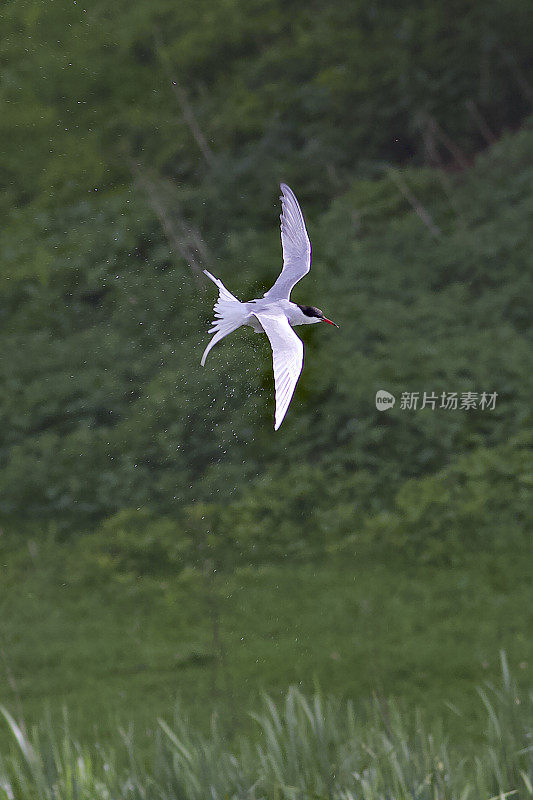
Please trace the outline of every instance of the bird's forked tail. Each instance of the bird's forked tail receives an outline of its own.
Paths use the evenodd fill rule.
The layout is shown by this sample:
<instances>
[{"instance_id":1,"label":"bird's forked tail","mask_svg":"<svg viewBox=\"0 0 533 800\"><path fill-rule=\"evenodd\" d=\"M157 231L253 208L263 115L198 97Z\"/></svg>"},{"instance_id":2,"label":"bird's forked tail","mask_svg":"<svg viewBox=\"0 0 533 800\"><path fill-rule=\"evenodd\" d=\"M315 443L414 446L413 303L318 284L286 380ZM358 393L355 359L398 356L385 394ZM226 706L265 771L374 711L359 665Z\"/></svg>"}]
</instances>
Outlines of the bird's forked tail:
<instances>
[{"instance_id":1,"label":"bird's forked tail","mask_svg":"<svg viewBox=\"0 0 533 800\"><path fill-rule=\"evenodd\" d=\"M215 284L219 290L219 296L217 301L214 306L214 310L215 318L208 332L215 334L204 351L201 360L201 365L204 365L209 352L219 341L242 325L246 317L247 313L243 304L227 290L223 282L211 275L206 269L204 272Z\"/></svg>"}]
</instances>

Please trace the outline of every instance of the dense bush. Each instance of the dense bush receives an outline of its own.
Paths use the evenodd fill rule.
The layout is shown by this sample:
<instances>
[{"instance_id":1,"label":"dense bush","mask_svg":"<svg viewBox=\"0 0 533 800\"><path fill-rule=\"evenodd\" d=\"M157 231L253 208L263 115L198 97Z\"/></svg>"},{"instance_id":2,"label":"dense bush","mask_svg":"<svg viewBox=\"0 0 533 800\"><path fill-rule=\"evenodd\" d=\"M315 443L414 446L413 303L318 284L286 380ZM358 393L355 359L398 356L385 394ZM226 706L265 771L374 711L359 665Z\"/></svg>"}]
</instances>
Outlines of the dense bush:
<instances>
[{"instance_id":1,"label":"dense bush","mask_svg":"<svg viewBox=\"0 0 533 800\"><path fill-rule=\"evenodd\" d=\"M131 532L122 514L146 514L160 532L162 552L173 559L169 523L192 538L224 535L233 557L286 557L321 551L396 509L404 482L444 471L464 454L494 452L530 425L531 274L530 222L533 211L532 131L528 126L504 138L472 163L471 153L503 129L524 119L529 95L531 20L527 3L442 6L407 2L386 9L364 2L301 8L268 0L251 10L240 2L168 3L81 7L28 1L9 5L1 45L6 222L1 231L2 357L0 364L0 508L4 521L55 523L63 537L77 530L129 531L116 536L121 547ZM302 201L313 243L314 268L294 299L317 302L341 325L340 331L305 330L306 365L283 428L274 436L271 360L267 342L240 330L211 354L206 369L198 367L214 293L195 277L195 269L205 262L242 298L257 295L275 276L280 260L277 181L290 179ZM380 387L393 392L497 391L495 411L376 411L373 398ZM404 161L410 161L401 171L383 169L384 162ZM207 509L203 524L194 507Z\"/></svg>"},{"instance_id":2,"label":"dense bush","mask_svg":"<svg viewBox=\"0 0 533 800\"><path fill-rule=\"evenodd\" d=\"M273 393L269 344L243 330L214 350L204 371L198 365L213 300L173 261L148 208L128 191L72 207L66 233L63 220L49 213L35 220L26 244L9 228L2 235L11 271L6 272L2 372L1 510L6 518L59 519L64 532L93 524L125 508L145 508L180 525L191 504L201 502L216 510L212 533L223 531L239 550L250 555L250 547L279 556L302 553L353 532L363 518L391 510L403 481L435 472L464 453L500 445L530 425L531 374L526 368L530 351L531 254L526 233L533 210L531 132L524 129L479 158L475 168L449 182L450 197L440 185L441 173L409 170L401 175L443 233L436 239L387 176L370 185L357 183L310 222L316 263L305 287L297 288L296 299L317 298L342 329L303 331L307 347L306 365L286 421L278 434L272 433ZM234 235L223 250L216 271L245 298L272 279L280 256L274 213L270 238ZM497 391L495 410L447 411L440 409L376 411L373 397L380 387L394 392ZM24 267L36 240L44 252L58 254ZM358 234L352 216L360 209Z\"/></svg>"},{"instance_id":3,"label":"dense bush","mask_svg":"<svg viewBox=\"0 0 533 800\"><path fill-rule=\"evenodd\" d=\"M508 549L529 552L531 531L533 526L533 506L531 502L533 486L533 453L530 435L493 449L479 448L468 455L460 457L448 467L432 476L406 482L398 492L392 510L365 520L361 528L351 539L355 547L382 549L389 553L402 553L408 557L425 561L452 562L468 551L491 552Z\"/></svg>"},{"instance_id":4,"label":"dense bush","mask_svg":"<svg viewBox=\"0 0 533 800\"><path fill-rule=\"evenodd\" d=\"M363 0L348 5L342 0L301 6L269 0L227 2L184 0L178 5L169 1L106 4L99 0L88 9L64 1L44 5L38 0L23 0L6 8L0 58L4 73L2 86L5 208L37 197L49 207L129 182L128 153L180 181L187 210L216 238L222 233L218 211L221 205L233 211L233 224L249 227L248 202L256 204L255 216L268 222L269 203L265 188L285 175L309 195L331 194L357 166L372 172L375 160L463 160L504 127L516 126L531 108L531 44L533 26L527 0L468 2L378 4ZM199 132L185 124L192 108Z\"/></svg>"}]
</instances>

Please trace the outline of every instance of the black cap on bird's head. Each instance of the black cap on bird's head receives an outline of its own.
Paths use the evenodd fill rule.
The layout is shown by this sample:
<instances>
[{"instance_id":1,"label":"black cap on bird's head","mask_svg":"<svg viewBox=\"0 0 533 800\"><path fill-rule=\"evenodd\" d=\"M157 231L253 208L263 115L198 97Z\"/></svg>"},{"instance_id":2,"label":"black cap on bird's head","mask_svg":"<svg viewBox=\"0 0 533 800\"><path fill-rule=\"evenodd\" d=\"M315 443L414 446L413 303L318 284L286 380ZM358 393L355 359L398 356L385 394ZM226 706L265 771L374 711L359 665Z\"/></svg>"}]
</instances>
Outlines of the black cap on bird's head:
<instances>
[{"instance_id":1,"label":"black cap on bird's head","mask_svg":"<svg viewBox=\"0 0 533 800\"><path fill-rule=\"evenodd\" d=\"M305 315L312 318L316 318L321 321L326 322L336 327L340 327L337 324L325 317L323 313L320 309L316 307L297 304L300 309L303 313Z\"/></svg>"}]
</instances>

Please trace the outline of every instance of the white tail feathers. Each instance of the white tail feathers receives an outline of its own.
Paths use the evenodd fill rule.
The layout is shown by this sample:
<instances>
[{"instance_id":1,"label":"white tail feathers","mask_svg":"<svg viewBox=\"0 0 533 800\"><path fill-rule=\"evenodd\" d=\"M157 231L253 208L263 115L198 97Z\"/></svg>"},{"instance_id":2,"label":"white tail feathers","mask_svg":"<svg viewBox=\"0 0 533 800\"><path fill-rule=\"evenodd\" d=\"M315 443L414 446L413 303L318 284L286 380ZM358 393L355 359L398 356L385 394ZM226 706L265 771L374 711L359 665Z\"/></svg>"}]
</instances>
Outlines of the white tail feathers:
<instances>
[{"instance_id":1,"label":"white tail feathers","mask_svg":"<svg viewBox=\"0 0 533 800\"><path fill-rule=\"evenodd\" d=\"M219 290L219 296L217 301L214 306L214 310L215 318L209 332L215 334L202 355L201 364L203 366L210 351L219 341L242 325L246 317L247 313L243 304L227 290L222 281L216 278L206 270L203 271L215 284Z\"/></svg>"}]
</instances>

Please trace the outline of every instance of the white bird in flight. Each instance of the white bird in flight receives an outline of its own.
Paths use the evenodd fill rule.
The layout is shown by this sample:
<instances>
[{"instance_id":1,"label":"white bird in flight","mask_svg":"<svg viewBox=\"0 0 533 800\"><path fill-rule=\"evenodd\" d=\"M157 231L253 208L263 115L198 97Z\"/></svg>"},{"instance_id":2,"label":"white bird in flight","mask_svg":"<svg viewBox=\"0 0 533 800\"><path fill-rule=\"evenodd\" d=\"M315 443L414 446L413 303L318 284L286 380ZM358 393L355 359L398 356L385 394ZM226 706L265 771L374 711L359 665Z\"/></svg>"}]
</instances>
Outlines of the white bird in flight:
<instances>
[{"instance_id":1,"label":"white bird in flight","mask_svg":"<svg viewBox=\"0 0 533 800\"><path fill-rule=\"evenodd\" d=\"M272 287L261 298L246 302L241 302L227 290L221 281L204 269L205 274L215 283L219 290L219 297L214 307L215 319L208 333L215 333L202 355L201 363L202 367L210 350L227 335L243 325L248 325L258 332L267 333L272 349L276 396L275 431L279 428L286 414L302 369L304 348L302 342L291 327L295 325L325 322L338 327L335 323L325 317L322 311L315 307L296 304L289 299L292 290L296 283L311 270L311 246L302 212L295 195L286 184L280 183L282 210L280 217L283 258L282 271Z\"/></svg>"}]
</instances>

